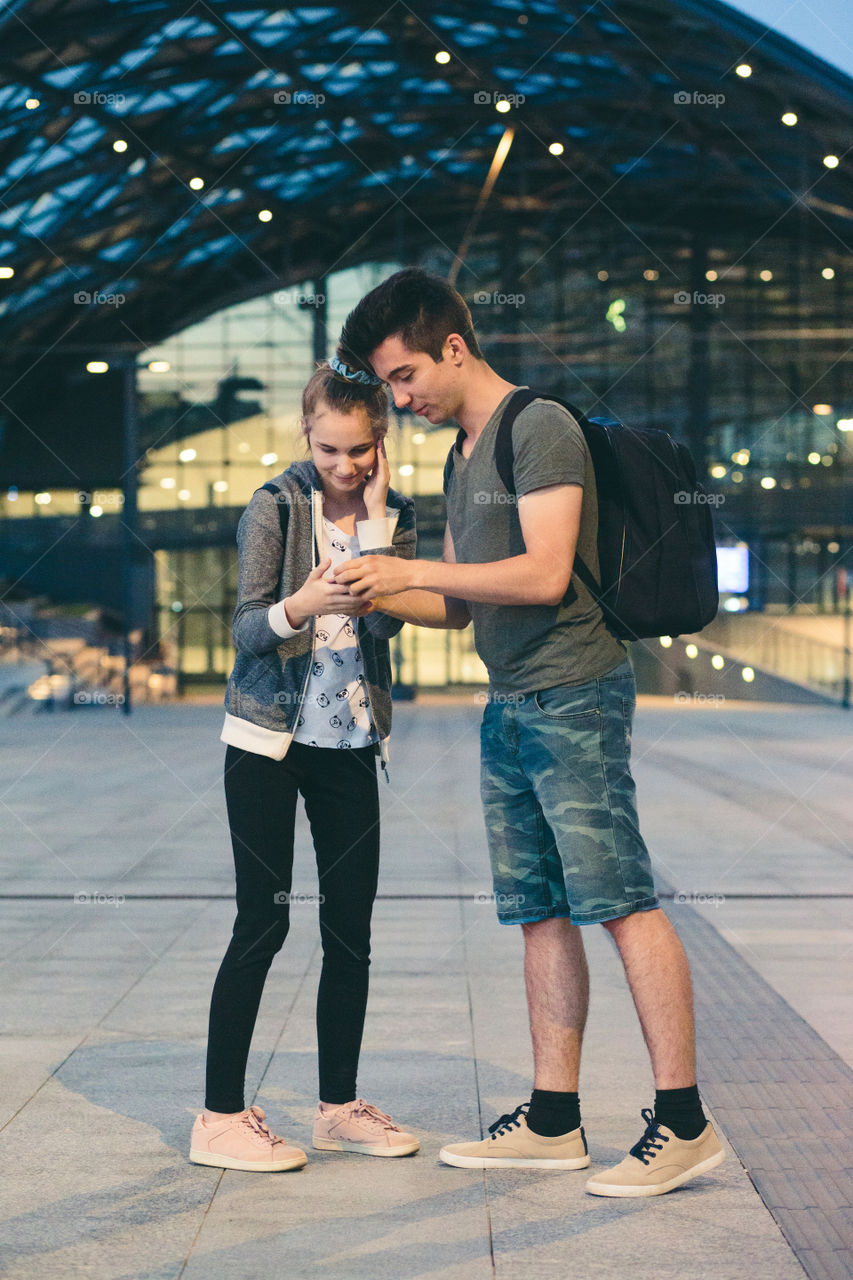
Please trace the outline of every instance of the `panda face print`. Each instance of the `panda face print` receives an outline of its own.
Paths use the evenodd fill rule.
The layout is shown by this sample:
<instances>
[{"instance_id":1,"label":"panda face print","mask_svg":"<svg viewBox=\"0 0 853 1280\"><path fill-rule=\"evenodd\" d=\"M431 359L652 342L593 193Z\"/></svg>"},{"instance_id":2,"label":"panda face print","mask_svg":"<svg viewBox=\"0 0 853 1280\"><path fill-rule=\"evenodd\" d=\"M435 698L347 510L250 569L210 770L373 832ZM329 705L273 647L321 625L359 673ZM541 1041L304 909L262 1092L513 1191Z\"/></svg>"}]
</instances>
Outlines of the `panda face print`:
<instances>
[{"instance_id":1,"label":"panda face print","mask_svg":"<svg viewBox=\"0 0 853 1280\"><path fill-rule=\"evenodd\" d=\"M347 550L347 546L337 539L331 539L331 546L335 549L344 554Z\"/></svg>"},{"instance_id":2,"label":"panda face print","mask_svg":"<svg viewBox=\"0 0 853 1280\"><path fill-rule=\"evenodd\" d=\"M329 633L321 628L316 631L316 636L318 640L324 642L328 641L329 637Z\"/></svg>"},{"instance_id":3,"label":"panda face print","mask_svg":"<svg viewBox=\"0 0 853 1280\"><path fill-rule=\"evenodd\" d=\"M344 701L348 699L349 693L347 687L342 689L338 690L335 696L338 701Z\"/></svg>"},{"instance_id":4,"label":"panda face print","mask_svg":"<svg viewBox=\"0 0 853 1280\"><path fill-rule=\"evenodd\" d=\"M355 717L352 717L347 725L347 731L352 732L356 728L357 722Z\"/></svg>"},{"instance_id":5,"label":"panda face print","mask_svg":"<svg viewBox=\"0 0 853 1280\"><path fill-rule=\"evenodd\" d=\"M317 697L317 704L321 707L326 707L329 705L329 701L328 696L324 693L320 693Z\"/></svg>"},{"instance_id":6,"label":"panda face print","mask_svg":"<svg viewBox=\"0 0 853 1280\"><path fill-rule=\"evenodd\" d=\"M356 661L361 661L361 655L360 651L357 647L355 650L355 657Z\"/></svg>"},{"instance_id":7,"label":"panda face print","mask_svg":"<svg viewBox=\"0 0 853 1280\"><path fill-rule=\"evenodd\" d=\"M299 728L303 726L305 722L304 716L300 715L298 718L296 727Z\"/></svg>"},{"instance_id":8,"label":"panda face print","mask_svg":"<svg viewBox=\"0 0 853 1280\"><path fill-rule=\"evenodd\" d=\"M335 715L329 718L329 723L331 727L342 727L342 722L339 716Z\"/></svg>"},{"instance_id":9,"label":"panda face print","mask_svg":"<svg viewBox=\"0 0 853 1280\"><path fill-rule=\"evenodd\" d=\"M346 740L339 740L336 745L338 749L347 749L351 748L351 743Z\"/></svg>"},{"instance_id":10,"label":"panda face print","mask_svg":"<svg viewBox=\"0 0 853 1280\"><path fill-rule=\"evenodd\" d=\"M349 638L353 638L355 634L354 629L351 622L347 622L343 629L345 635Z\"/></svg>"},{"instance_id":11,"label":"panda face print","mask_svg":"<svg viewBox=\"0 0 853 1280\"><path fill-rule=\"evenodd\" d=\"M312 667L312 673L315 677L319 677L323 675L325 669L325 665L323 662L318 660L313 662Z\"/></svg>"},{"instance_id":12,"label":"panda face print","mask_svg":"<svg viewBox=\"0 0 853 1280\"><path fill-rule=\"evenodd\" d=\"M331 658L334 664L339 667L343 666L343 660L339 653L332 651L331 654Z\"/></svg>"},{"instance_id":13,"label":"panda face print","mask_svg":"<svg viewBox=\"0 0 853 1280\"><path fill-rule=\"evenodd\" d=\"M359 707L365 708L368 707L369 703L368 699L365 697L360 698L358 703Z\"/></svg>"}]
</instances>

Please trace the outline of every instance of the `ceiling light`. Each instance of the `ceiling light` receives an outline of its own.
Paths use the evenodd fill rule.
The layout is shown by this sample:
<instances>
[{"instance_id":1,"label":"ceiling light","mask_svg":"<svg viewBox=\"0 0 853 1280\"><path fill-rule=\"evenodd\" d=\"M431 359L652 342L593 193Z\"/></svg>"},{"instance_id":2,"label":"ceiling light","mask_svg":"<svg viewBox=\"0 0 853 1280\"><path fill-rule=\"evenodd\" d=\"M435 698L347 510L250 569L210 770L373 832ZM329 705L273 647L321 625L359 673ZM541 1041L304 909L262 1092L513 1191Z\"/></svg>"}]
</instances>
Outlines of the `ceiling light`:
<instances>
[{"instance_id":1,"label":"ceiling light","mask_svg":"<svg viewBox=\"0 0 853 1280\"><path fill-rule=\"evenodd\" d=\"M798 118L796 114L792 112L787 112L782 115L781 122L787 126L792 127L796 125L798 121Z\"/></svg>"},{"instance_id":2,"label":"ceiling light","mask_svg":"<svg viewBox=\"0 0 853 1280\"><path fill-rule=\"evenodd\" d=\"M736 71L737 75L743 78L748 78L752 73L752 69L750 65L745 63L737 66Z\"/></svg>"}]
</instances>

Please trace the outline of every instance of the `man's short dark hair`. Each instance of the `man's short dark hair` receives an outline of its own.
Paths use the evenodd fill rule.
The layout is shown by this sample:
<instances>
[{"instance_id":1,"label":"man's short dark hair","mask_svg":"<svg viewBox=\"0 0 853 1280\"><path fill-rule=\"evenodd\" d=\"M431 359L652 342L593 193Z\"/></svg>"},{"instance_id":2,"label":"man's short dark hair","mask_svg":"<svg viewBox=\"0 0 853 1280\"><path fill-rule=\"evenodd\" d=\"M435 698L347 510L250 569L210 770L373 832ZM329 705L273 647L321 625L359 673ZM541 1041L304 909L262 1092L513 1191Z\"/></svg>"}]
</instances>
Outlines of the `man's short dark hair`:
<instances>
[{"instance_id":1,"label":"man's short dark hair","mask_svg":"<svg viewBox=\"0 0 853 1280\"><path fill-rule=\"evenodd\" d=\"M392 275L362 298L346 319L338 348L338 356L352 366L370 369L369 357L386 338L398 335L409 349L416 352L426 352L436 362L441 361L444 344L449 334L458 333L463 337L471 354L478 360L484 359L474 329L470 309L458 291L444 280L419 268L406 268Z\"/></svg>"}]
</instances>

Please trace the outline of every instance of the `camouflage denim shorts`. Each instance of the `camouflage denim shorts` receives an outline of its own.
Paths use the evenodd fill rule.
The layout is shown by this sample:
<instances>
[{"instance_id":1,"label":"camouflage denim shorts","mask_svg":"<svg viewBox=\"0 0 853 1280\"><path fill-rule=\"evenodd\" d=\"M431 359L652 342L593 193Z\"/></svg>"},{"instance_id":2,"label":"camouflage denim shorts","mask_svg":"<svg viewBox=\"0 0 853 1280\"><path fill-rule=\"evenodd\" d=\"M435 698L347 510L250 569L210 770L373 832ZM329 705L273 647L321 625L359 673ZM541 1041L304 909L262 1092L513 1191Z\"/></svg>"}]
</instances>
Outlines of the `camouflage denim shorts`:
<instances>
[{"instance_id":1,"label":"camouflage denim shorts","mask_svg":"<svg viewBox=\"0 0 853 1280\"><path fill-rule=\"evenodd\" d=\"M605 675L580 684L550 688L533 693L509 695L492 692L485 708L481 730L481 789L499 922L528 923L551 917L568 917L577 925L599 923L658 906L647 848L639 831L630 765L631 728L636 698L634 674L628 659Z\"/></svg>"}]
</instances>

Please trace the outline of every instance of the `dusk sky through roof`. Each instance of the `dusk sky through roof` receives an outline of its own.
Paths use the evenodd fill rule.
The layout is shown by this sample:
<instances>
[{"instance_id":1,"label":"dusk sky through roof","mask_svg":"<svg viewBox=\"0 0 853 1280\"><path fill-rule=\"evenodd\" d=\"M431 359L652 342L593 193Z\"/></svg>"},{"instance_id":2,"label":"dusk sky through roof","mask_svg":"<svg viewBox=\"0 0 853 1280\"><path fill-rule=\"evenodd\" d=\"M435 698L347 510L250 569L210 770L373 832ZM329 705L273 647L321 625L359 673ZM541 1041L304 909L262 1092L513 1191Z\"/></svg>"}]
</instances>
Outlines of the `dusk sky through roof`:
<instances>
[{"instance_id":1,"label":"dusk sky through roof","mask_svg":"<svg viewBox=\"0 0 853 1280\"><path fill-rule=\"evenodd\" d=\"M849 0L742 0L730 0L731 6L793 40L849 75L853 75L853 16Z\"/></svg>"}]
</instances>

